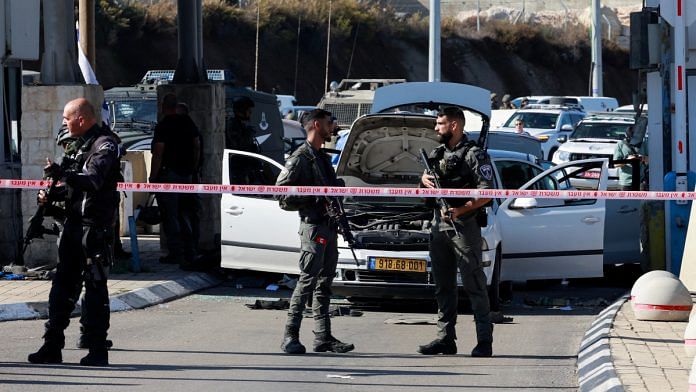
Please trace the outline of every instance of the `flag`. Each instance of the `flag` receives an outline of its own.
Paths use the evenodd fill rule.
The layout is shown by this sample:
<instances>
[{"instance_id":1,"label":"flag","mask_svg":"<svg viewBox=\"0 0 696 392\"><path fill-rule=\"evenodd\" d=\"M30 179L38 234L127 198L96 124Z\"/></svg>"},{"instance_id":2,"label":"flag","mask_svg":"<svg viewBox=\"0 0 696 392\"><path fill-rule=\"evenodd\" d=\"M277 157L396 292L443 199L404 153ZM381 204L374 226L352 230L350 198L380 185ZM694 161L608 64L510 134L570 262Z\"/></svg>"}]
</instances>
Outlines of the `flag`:
<instances>
[{"instance_id":1,"label":"flag","mask_svg":"<svg viewBox=\"0 0 696 392\"><path fill-rule=\"evenodd\" d=\"M79 22L76 22L76 36L78 51L78 64L86 84L100 85L97 79L93 69L86 56L79 42ZM110 113L109 108L105 99L101 106L102 110L101 115L102 122L110 126Z\"/></svg>"}]
</instances>

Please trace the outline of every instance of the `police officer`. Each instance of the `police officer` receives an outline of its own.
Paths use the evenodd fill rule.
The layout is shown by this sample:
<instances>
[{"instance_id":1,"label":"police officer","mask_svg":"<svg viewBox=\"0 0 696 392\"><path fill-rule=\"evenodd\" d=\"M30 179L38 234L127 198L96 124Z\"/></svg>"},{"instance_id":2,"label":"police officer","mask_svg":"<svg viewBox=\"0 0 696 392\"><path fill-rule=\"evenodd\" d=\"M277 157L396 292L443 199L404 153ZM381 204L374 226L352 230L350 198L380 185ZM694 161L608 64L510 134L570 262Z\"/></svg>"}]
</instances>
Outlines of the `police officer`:
<instances>
[{"instance_id":1,"label":"police officer","mask_svg":"<svg viewBox=\"0 0 696 392\"><path fill-rule=\"evenodd\" d=\"M430 255L436 288L436 297L438 305L438 337L430 343L419 348L419 352L426 355L443 354L457 354L455 325L457 317L458 298L456 272L460 270L463 286L469 297L474 315L478 343L470 355L476 357L492 357L492 325L490 317L490 308L486 284L486 278L481 265L482 256L480 228L475 215L490 199L447 198L451 207L448 211L435 210L431 231ZM447 107L438 114L435 129L442 144L432 151L429 157L435 170L440 177L442 188L475 188L484 189L492 186L492 169L488 155L472 141L468 140L463 130L465 120L463 112L457 108ZM421 186L434 188L433 176L424 173L421 179ZM452 225L457 225L460 236L456 234Z\"/></svg>"},{"instance_id":2,"label":"police officer","mask_svg":"<svg viewBox=\"0 0 696 392\"><path fill-rule=\"evenodd\" d=\"M329 308L331 294L331 285L336 271L338 255L337 244L337 224L329 217L325 199L320 197L286 195L278 197L281 208L292 211L298 210L301 220L299 233L301 242L300 275L292 296L281 349L288 354L304 354L306 350L299 340L299 332L305 306L311 298L313 303L313 312L315 324L313 348L314 352L327 352L345 353L353 350L355 345L342 342L332 336ZM277 180L277 185L312 186L316 185L343 186L342 181L337 179L328 155L321 150L322 143L332 140L331 113L321 109L315 109L308 113L304 119L304 127L307 133L307 140L291 155Z\"/></svg>"},{"instance_id":3,"label":"police officer","mask_svg":"<svg viewBox=\"0 0 696 392\"><path fill-rule=\"evenodd\" d=\"M72 165L49 163L45 170L48 177L61 180L67 184L65 225L60 237L58 248L59 260L56 273L49 296L49 318L45 325L44 343L38 351L27 356L30 363L61 363L65 338L64 333L84 282L85 294L83 304L87 312L82 322L89 351L79 364L89 366L108 366L108 354L106 346L107 331L109 326L109 301L107 287L107 273L112 260L113 222L117 199L116 184L120 174L117 143L113 136L98 124L93 105L83 98L68 102L63 111L63 122L76 140L70 147L71 153L68 157ZM44 203L50 201L40 195L39 201Z\"/></svg>"}]
</instances>

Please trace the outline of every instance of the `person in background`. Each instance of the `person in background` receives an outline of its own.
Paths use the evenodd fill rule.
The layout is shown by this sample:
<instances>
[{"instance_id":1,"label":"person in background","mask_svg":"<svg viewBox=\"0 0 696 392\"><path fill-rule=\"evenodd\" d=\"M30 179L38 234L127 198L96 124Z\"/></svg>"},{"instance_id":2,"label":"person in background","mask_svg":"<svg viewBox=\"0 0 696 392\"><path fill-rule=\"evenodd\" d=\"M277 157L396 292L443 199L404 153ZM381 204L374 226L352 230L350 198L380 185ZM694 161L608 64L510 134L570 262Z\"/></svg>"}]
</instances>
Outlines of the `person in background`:
<instances>
[{"instance_id":1,"label":"person in background","mask_svg":"<svg viewBox=\"0 0 696 392\"><path fill-rule=\"evenodd\" d=\"M502 104L500 108L501 109L515 109L515 108L511 101L511 97L509 94L505 94L502 99Z\"/></svg>"},{"instance_id":2,"label":"person in background","mask_svg":"<svg viewBox=\"0 0 696 392\"><path fill-rule=\"evenodd\" d=\"M198 129L189 116L176 114L177 102L176 95L169 93L164 96L162 103L162 112L164 116L156 126L151 149L152 153L150 182L191 184L198 169L200 156L200 137ZM166 236L167 242L168 254L160 259L160 263L171 264L179 264L180 268L186 270L196 270L200 268L196 263L197 257L195 239L193 232L193 220L197 218L194 211L190 206L188 194L170 193L158 193L156 196L162 219L162 228Z\"/></svg>"},{"instance_id":3,"label":"person in background","mask_svg":"<svg viewBox=\"0 0 696 392\"><path fill-rule=\"evenodd\" d=\"M490 93L491 109L495 110L500 108L497 100L497 95L496 93Z\"/></svg>"}]
</instances>

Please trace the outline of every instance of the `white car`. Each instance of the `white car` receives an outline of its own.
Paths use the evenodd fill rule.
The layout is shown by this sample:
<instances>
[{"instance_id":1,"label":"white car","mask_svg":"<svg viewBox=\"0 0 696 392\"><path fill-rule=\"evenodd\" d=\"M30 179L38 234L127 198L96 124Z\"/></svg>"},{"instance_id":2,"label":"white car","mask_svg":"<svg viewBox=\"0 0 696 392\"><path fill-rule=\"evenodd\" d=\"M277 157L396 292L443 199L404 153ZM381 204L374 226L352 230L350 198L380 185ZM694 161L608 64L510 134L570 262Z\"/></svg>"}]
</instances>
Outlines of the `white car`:
<instances>
[{"instance_id":1,"label":"white car","mask_svg":"<svg viewBox=\"0 0 696 392\"><path fill-rule=\"evenodd\" d=\"M587 115L577 126L575 130L561 146L554 155L553 160L554 164L564 164L572 161L593 158L605 158L611 160L618 142L625 137L626 130L635 124L634 112L612 113ZM640 200L607 200L607 225L605 229L605 245L604 264L636 263L640 261L640 216L639 212ZM608 190L620 190L618 183L618 169L611 167L608 172L609 177ZM594 181L593 177L599 177L599 172L586 172L587 179L576 179L573 184L576 188L583 188Z\"/></svg>"},{"instance_id":2,"label":"white car","mask_svg":"<svg viewBox=\"0 0 696 392\"><path fill-rule=\"evenodd\" d=\"M603 275L602 257L604 222L604 200L511 199L495 199L489 211L487 228L482 229L485 271L494 299L499 281L565 278L598 277ZM357 245L355 249L356 261L346 243L339 236L339 258L333 291L357 297L398 296L405 290L432 289L428 252L431 211L419 198L354 196L344 198L345 207ZM419 148L430 150L436 146L435 116L401 111L394 113L371 114L355 121L337 167L337 174L349 186L400 187L417 186L423 170L418 157ZM222 267L294 274L299 274L298 260L300 249L298 233L299 221L297 213L282 210L271 196L223 194L221 202ZM508 152L496 152L493 159L496 185L507 188L570 189L570 180L589 170L600 169L601 176L596 181L596 190L606 190L607 160L597 159L558 166L545 171L535 163L532 155ZM439 103L467 108L485 116L488 110L489 92L475 87L451 83L405 83L384 88L385 111L401 106L397 101ZM223 183L229 184L231 176L243 168L229 166L230 157L242 155L259 161L264 173L256 177L271 185L282 169L281 165L265 157L245 152L225 150L223 161ZM396 269L380 269L380 260L403 260ZM429 87L430 97L422 94L422 87ZM409 95L410 84L420 94ZM574 241L567 241L572 233ZM380 97L380 88L374 97Z\"/></svg>"},{"instance_id":3,"label":"white car","mask_svg":"<svg viewBox=\"0 0 696 392\"><path fill-rule=\"evenodd\" d=\"M516 119L522 119L524 122L524 131L541 141L545 159L551 160L555 151L560 147L559 137L565 136L566 137L573 131L574 127L581 119L585 117L586 113L577 107L571 107L556 105L544 105L532 104L526 108L517 110L507 121L503 126L494 131L514 132Z\"/></svg>"}]
</instances>

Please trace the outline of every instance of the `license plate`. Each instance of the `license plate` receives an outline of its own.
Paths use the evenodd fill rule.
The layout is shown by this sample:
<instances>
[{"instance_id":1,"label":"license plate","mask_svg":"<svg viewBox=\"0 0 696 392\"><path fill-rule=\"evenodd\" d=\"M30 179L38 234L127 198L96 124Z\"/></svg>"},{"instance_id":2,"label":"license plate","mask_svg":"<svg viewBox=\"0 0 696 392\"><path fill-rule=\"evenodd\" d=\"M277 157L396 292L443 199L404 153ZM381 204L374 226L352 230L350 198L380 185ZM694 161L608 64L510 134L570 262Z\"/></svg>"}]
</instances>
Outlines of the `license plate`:
<instances>
[{"instance_id":1,"label":"license plate","mask_svg":"<svg viewBox=\"0 0 696 392\"><path fill-rule=\"evenodd\" d=\"M601 172L597 171L587 171L581 174L581 176L585 178L597 179L601 177L600 176Z\"/></svg>"},{"instance_id":2,"label":"license plate","mask_svg":"<svg viewBox=\"0 0 696 392\"><path fill-rule=\"evenodd\" d=\"M368 268L374 270L400 271L405 272L426 272L426 260L413 259L378 257L370 257L368 260Z\"/></svg>"}]
</instances>

